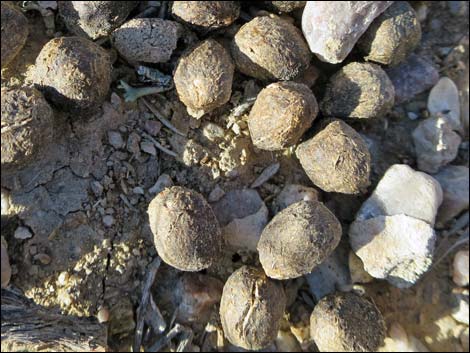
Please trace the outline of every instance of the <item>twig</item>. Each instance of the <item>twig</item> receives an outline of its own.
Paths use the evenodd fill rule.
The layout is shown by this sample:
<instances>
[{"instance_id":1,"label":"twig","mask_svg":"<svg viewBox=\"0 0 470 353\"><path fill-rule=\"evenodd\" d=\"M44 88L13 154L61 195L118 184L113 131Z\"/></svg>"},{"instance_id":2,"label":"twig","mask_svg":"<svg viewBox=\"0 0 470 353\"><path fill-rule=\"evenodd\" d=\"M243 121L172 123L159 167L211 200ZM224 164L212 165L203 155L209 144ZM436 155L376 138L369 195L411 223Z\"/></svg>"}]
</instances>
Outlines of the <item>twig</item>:
<instances>
[{"instance_id":1,"label":"twig","mask_svg":"<svg viewBox=\"0 0 470 353\"><path fill-rule=\"evenodd\" d=\"M166 335L158 339L152 346L148 348L148 351L153 352L157 352L169 344L171 340L181 333L186 332L188 332L189 329L177 323Z\"/></svg>"},{"instance_id":2,"label":"twig","mask_svg":"<svg viewBox=\"0 0 470 353\"><path fill-rule=\"evenodd\" d=\"M273 176L277 173L280 167L280 164L281 163L277 162L265 168L263 171L256 179L251 185L251 188L256 188L262 185L266 182Z\"/></svg>"},{"instance_id":3,"label":"twig","mask_svg":"<svg viewBox=\"0 0 470 353\"><path fill-rule=\"evenodd\" d=\"M185 134L180 131L175 127L165 118L159 113L157 109L144 98L142 96L141 100L145 105L162 123L164 125L172 131L179 135L183 136L187 136Z\"/></svg>"},{"instance_id":4,"label":"twig","mask_svg":"<svg viewBox=\"0 0 470 353\"><path fill-rule=\"evenodd\" d=\"M166 329L167 326L162 314L161 313L158 307L155 303L152 294L151 296L150 294L149 299L148 308L151 310L147 310L146 313L145 321L153 330L155 334L159 335L163 333Z\"/></svg>"},{"instance_id":5,"label":"twig","mask_svg":"<svg viewBox=\"0 0 470 353\"><path fill-rule=\"evenodd\" d=\"M173 157L177 158L178 156L176 153L166 148L159 143L151 136L146 133L142 133L142 137L143 136L151 141L158 149L167 154Z\"/></svg>"},{"instance_id":6,"label":"twig","mask_svg":"<svg viewBox=\"0 0 470 353\"><path fill-rule=\"evenodd\" d=\"M124 98L126 102L133 102L142 97L148 95L164 92L173 88L171 87L154 86L140 87L133 87L128 84L124 81L120 79L120 84L121 85L117 86L125 91Z\"/></svg>"},{"instance_id":7,"label":"twig","mask_svg":"<svg viewBox=\"0 0 470 353\"><path fill-rule=\"evenodd\" d=\"M134 340L133 349L134 352L140 352L140 348L142 343L142 338L144 325L145 311L146 310L150 295L151 295L150 290L152 286L161 263L160 257L156 257L149 266L147 274L142 292L142 297L141 302L137 310L137 320Z\"/></svg>"},{"instance_id":8,"label":"twig","mask_svg":"<svg viewBox=\"0 0 470 353\"><path fill-rule=\"evenodd\" d=\"M433 267L433 268L436 266L446 257L454 250L458 247L464 244L469 242L469 229L467 229L455 242L455 243L450 246L443 255L440 256L439 259L434 262Z\"/></svg>"}]
</instances>

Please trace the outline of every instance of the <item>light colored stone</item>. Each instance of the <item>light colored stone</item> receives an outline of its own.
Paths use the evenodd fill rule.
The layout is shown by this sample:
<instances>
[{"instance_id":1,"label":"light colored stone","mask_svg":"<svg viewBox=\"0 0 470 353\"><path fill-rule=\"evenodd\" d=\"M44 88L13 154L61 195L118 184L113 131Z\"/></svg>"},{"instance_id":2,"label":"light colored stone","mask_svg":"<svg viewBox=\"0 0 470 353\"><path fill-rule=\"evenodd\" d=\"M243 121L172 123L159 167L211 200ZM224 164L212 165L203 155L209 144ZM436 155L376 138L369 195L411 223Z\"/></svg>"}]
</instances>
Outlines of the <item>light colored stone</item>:
<instances>
[{"instance_id":1,"label":"light colored stone","mask_svg":"<svg viewBox=\"0 0 470 353\"><path fill-rule=\"evenodd\" d=\"M111 227L114 223L114 219L113 216L109 215L105 215L102 220L104 225L107 227Z\"/></svg>"},{"instance_id":2,"label":"light colored stone","mask_svg":"<svg viewBox=\"0 0 470 353\"><path fill-rule=\"evenodd\" d=\"M364 263L364 269L375 278L385 279L398 288L409 288L431 267L436 237L434 230L429 224L421 220L402 214L391 216L380 216L362 221L354 221L349 230L349 238L352 249Z\"/></svg>"},{"instance_id":3,"label":"light colored stone","mask_svg":"<svg viewBox=\"0 0 470 353\"><path fill-rule=\"evenodd\" d=\"M275 200L276 213L284 209L294 203L302 200L307 201L311 201L313 200L318 201L318 191L314 188L301 185L297 184L287 184L277 196Z\"/></svg>"},{"instance_id":4,"label":"light colored stone","mask_svg":"<svg viewBox=\"0 0 470 353\"><path fill-rule=\"evenodd\" d=\"M161 174L154 185L147 191L152 194L157 194L167 187L170 187L174 185L174 184L171 178L168 174Z\"/></svg>"},{"instance_id":5,"label":"light colored stone","mask_svg":"<svg viewBox=\"0 0 470 353\"><path fill-rule=\"evenodd\" d=\"M433 177L421 172L415 171L409 166L402 164L397 164L392 166L387 170L370 197L364 202L356 216L356 221L361 221L380 216L390 216L402 214L422 220L433 226L438 209L443 199L443 193L440 185Z\"/></svg>"},{"instance_id":6,"label":"light colored stone","mask_svg":"<svg viewBox=\"0 0 470 353\"><path fill-rule=\"evenodd\" d=\"M469 250L459 250L455 255L453 262L453 282L459 286L464 287L469 284Z\"/></svg>"},{"instance_id":7,"label":"light colored stone","mask_svg":"<svg viewBox=\"0 0 470 353\"><path fill-rule=\"evenodd\" d=\"M33 235L28 228L19 226L15 231L14 236L16 239L20 239L23 240L31 238Z\"/></svg>"},{"instance_id":8,"label":"light colored stone","mask_svg":"<svg viewBox=\"0 0 470 353\"><path fill-rule=\"evenodd\" d=\"M296 338L292 333L287 331L279 330L278 334L276 338L275 342L277 349L278 352L300 352L301 348Z\"/></svg>"},{"instance_id":9,"label":"light colored stone","mask_svg":"<svg viewBox=\"0 0 470 353\"><path fill-rule=\"evenodd\" d=\"M367 30L372 21L393 3L393 1L340 1L336 2L326 1L308 1L302 16L302 30L312 52L315 53L320 60L331 63L340 63L345 59L363 33Z\"/></svg>"},{"instance_id":10,"label":"light colored stone","mask_svg":"<svg viewBox=\"0 0 470 353\"><path fill-rule=\"evenodd\" d=\"M458 149L461 142L461 138L453 129L451 124L445 117L433 117L422 121L412 133L418 165L418 169L430 173L437 173L441 167L449 163L455 159L458 153Z\"/></svg>"},{"instance_id":11,"label":"light colored stone","mask_svg":"<svg viewBox=\"0 0 470 353\"><path fill-rule=\"evenodd\" d=\"M443 201L438 211L438 221L444 224L465 210L469 208L469 168L464 166L458 166L450 165L443 168L439 173L434 175L434 178L438 180L443 190Z\"/></svg>"},{"instance_id":12,"label":"light colored stone","mask_svg":"<svg viewBox=\"0 0 470 353\"><path fill-rule=\"evenodd\" d=\"M458 294L460 295L457 295L458 306L453 309L452 313L452 317L457 321L468 326L469 324L469 302L468 293L465 297L465 295Z\"/></svg>"},{"instance_id":13,"label":"light colored stone","mask_svg":"<svg viewBox=\"0 0 470 353\"><path fill-rule=\"evenodd\" d=\"M256 251L257 244L262 232L268 221L268 209L255 189L244 189L242 190L233 190L228 192L218 201L211 205L222 228L222 232L226 242L233 250L243 250Z\"/></svg>"},{"instance_id":14,"label":"light colored stone","mask_svg":"<svg viewBox=\"0 0 470 353\"><path fill-rule=\"evenodd\" d=\"M459 92L457 87L451 79L447 77L442 77L433 88L432 88L428 97L427 108L430 113L433 117L443 116L448 120L454 130L461 131L460 111Z\"/></svg>"},{"instance_id":15,"label":"light colored stone","mask_svg":"<svg viewBox=\"0 0 470 353\"><path fill-rule=\"evenodd\" d=\"M124 145L124 141L121 134L119 132L115 131L109 131L108 134L108 140L109 144L115 148L115 149L119 149L123 147Z\"/></svg>"}]
</instances>

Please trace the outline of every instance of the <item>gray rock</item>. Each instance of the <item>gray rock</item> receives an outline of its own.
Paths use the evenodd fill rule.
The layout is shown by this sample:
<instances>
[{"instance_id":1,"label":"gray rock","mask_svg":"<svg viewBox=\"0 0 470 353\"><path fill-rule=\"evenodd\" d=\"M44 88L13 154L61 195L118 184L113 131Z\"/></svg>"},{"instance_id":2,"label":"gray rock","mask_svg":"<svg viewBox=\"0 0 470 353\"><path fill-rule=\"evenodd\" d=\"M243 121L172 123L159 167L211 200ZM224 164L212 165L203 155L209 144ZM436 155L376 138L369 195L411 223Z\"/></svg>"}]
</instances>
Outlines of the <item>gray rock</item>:
<instances>
[{"instance_id":1,"label":"gray rock","mask_svg":"<svg viewBox=\"0 0 470 353\"><path fill-rule=\"evenodd\" d=\"M152 194L157 194L167 187L170 187L174 185L172 180L170 176L167 174L161 174L154 185L147 191Z\"/></svg>"},{"instance_id":2,"label":"gray rock","mask_svg":"<svg viewBox=\"0 0 470 353\"><path fill-rule=\"evenodd\" d=\"M124 141L121 134L117 131L109 131L107 135L108 135L108 140L109 144L115 148L115 149L119 149L123 147L124 145Z\"/></svg>"},{"instance_id":3,"label":"gray rock","mask_svg":"<svg viewBox=\"0 0 470 353\"><path fill-rule=\"evenodd\" d=\"M157 151L153 143L149 141L143 141L142 143L141 141L140 147L142 151L153 156L156 156L157 152Z\"/></svg>"},{"instance_id":4,"label":"gray rock","mask_svg":"<svg viewBox=\"0 0 470 353\"><path fill-rule=\"evenodd\" d=\"M454 160L457 156L459 147L461 142L461 138L457 133L453 131L453 125L444 117L433 117L420 122L412 134L418 165L418 169L430 173L436 173L444 166Z\"/></svg>"},{"instance_id":5,"label":"gray rock","mask_svg":"<svg viewBox=\"0 0 470 353\"><path fill-rule=\"evenodd\" d=\"M413 285L431 266L436 238L433 228L427 222L402 214L391 216L380 216L366 220L353 222L349 230L349 236L351 247L358 257L363 261L365 270L375 278L385 279L398 288L407 288Z\"/></svg>"},{"instance_id":6,"label":"gray rock","mask_svg":"<svg viewBox=\"0 0 470 353\"><path fill-rule=\"evenodd\" d=\"M17 239L23 240L31 238L33 235L28 228L20 226L15 230L14 237Z\"/></svg>"},{"instance_id":7,"label":"gray rock","mask_svg":"<svg viewBox=\"0 0 470 353\"><path fill-rule=\"evenodd\" d=\"M210 193L208 197L208 201L211 202L215 202L219 200L225 195L225 191L218 185L216 185L212 191Z\"/></svg>"},{"instance_id":8,"label":"gray rock","mask_svg":"<svg viewBox=\"0 0 470 353\"><path fill-rule=\"evenodd\" d=\"M242 190L233 190L228 192L218 201L211 204L215 214L222 228L222 232L226 242L233 250L243 250L256 251L257 244L262 232L268 221L268 209L255 189L244 189Z\"/></svg>"},{"instance_id":9,"label":"gray rock","mask_svg":"<svg viewBox=\"0 0 470 353\"><path fill-rule=\"evenodd\" d=\"M181 25L173 21L165 20L157 18L140 18L130 20L114 31L112 35L115 47L122 56L129 61L140 61L150 63L154 63L167 62L170 58L177 45L177 41L181 34L182 30Z\"/></svg>"},{"instance_id":10,"label":"gray rock","mask_svg":"<svg viewBox=\"0 0 470 353\"><path fill-rule=\"evenodd\" d=\"M319 265L309 274L305 276L311 293L317 301L325 296L343 288L351 284L351 281L347 265L344 260L345 258L345 253L342 248L337 248L330 257L327 258L324 262Z\"/></svg>"},{"instance_id":11,"label":"gray rock","mask_svg":"<svg viewBox=\"0 0 470 353\"><path fill-rule=\"evenodd\" d=\"M439 81L439 72L431 63L421 57L414 54L411 54L404 62L397 66L392 68L388 68L385 70L393 84L395 88L395 103L400 104L410 100L419 94L433 87Z\"/></svg>"},{"instance_id":12,"label":"gray rock","mask_svg":"<svg viewBox=\"0 0 470 353\"><path fill-rule=\"evenodd\" d=\"M391 5L394 1L340 1L336 2L318 1L309 1L305 7L302 18L302 29L311 51L317 55L320 60L331 63L340 63L345 59L363 33L365 32L373 20Z\"/></svg>"},{"instance_id":13,"label":"gray rock","mask_svg":"<svg viewBox=\"0 0 470 353\"><path fill-rule=\"evenodd\" d=\"M284 209L294 203L302 200L307 201L313 200L318 201L318 191L314 188L301 185L297 184L287 184L277 196L274 203L276 212L278 212Z\"/></svg>"},{"instance_id":14,"label":"gray rock","mask_svg":"<svg viewBox=\"0 0 470 353\"><path fill-rule=\"evenodd\" d=\"M443 200L443 193L440 185L434 178L424 173L417 171L406 165L397 164L392 166L387 170L370 197L364 202L356 216L356 221L362 221L379 216L390 216L403 214L414 218L422 220L433 226L434 224L437 211Z\"/></svg>"},{"instance_id":15,"label":"gray rock","mask_svg":"<svg viewBox=\"0 0 470 353\"><path fill-rule=\"evenodd\" d=\"M111 227L114 223L114 217L111 215L105 215L102 220L103 220L103 224L107 227Z\"/></svg>"},{"instance_id":16,"label":"gray rock","mask_svg":"<svg viewBox=\"0 0 470 353\"><path fill-rule=\"evenodd\" d=\"M454 257L453 264L453 282L459 286L462 287L468 286L469 282L469 249L465 250L461 250L456 253Z\"/></svg>"},{"instance_id":17,"label":"gray rock","mask_svg":"<svg viewBox=\"0 0 470 353\"><path fill-rule=\"evenodd\" d=\"M438 222L445 223L456 216L463 211L469 208L469 168L464 166L458 166L450 165L443 168L439 173L434 175L434 178L438 180L443 190L443 201L438 211Z\"/></svg>"},{"instance_id":18,"label":"gray rock","mask_svg":"<svg viewBox=\"0 0 470 353\"><path fill-rule=\"evenodd\" d=\"M447 77L442 77L432 89L428 97L427 108L432 117L445 117L448 121L453 129L457 131L461 131L460 111L459 92L457 87L453 81Z\"/></svg>"}]
</instances>

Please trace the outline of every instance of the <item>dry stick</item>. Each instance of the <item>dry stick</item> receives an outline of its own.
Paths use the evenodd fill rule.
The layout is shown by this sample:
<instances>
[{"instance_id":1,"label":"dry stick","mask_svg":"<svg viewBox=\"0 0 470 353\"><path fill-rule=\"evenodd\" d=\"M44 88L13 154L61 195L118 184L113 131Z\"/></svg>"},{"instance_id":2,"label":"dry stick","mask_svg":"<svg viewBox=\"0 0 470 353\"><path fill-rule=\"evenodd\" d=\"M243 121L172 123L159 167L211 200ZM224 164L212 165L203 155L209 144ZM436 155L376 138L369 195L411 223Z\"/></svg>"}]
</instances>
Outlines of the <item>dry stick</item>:
<instances>
[{"instance_id":1,"label":"dry stick","mask_svg":"<svg viewBox=\"0 0 470 353\"><path fill-rule=\"evenodd\" d=\"M157 109L144 98L142 97L140 98L147 108L161 121L163 125L164 125L172 131L179 135L183 136L187 136L184 134L171 124L167 119L163 117L161 113L159 113Z\"/></svg>"},{"instance_id":2,"label":"dry stick","mask_svg":"<svg viewBox=\"0 0 470 353\"><path fill-rule=\"evenodd\" d=\"M142 343L142 338L144 325L145 313L151 293L150 292L151 287L155 279L156 275L161 263L161 259L157 256L152 262L149 266L146 278L144 284L142 292L142 297L141 302L137 310L137 319L133 349L134 352L140 352L140 348Z\"/></svg>"},{"instance_id":3,"label":"dry stick","mask_svg":"<svg viewBox=\"0 0 470 353\"><path fill-rule=\"evenodd\" d=\"M98 323L96 319L62 315L55 311L35 304L32 300L28 299L18 290L11 288L1 289L1 351L39 351L43 350L54 351L71 351L75 352L86 351L107 351L107 331L105 326Z\"/></svg>"},{"instance_id":4,"label":"dry stick","mask_svg":"<svg viewBox=\"0 0 470 353\"><path fill-rule=\"evenodd\" d=\"M167 154L175 158L179 156L174 152L166 148L159 143L152 137L146 133L142 133L142 137L143 136L151 141L158 149Z\"/></svg>"},{"instance_id":5,"label":"dry stick","mask_svg":"<svg viewBox=\"0 0 470 353\"><path fill-rule=\"evenodd\" d=\"M188 328L186 328L183 326L177 323L167 334L159 339L150 347L149 347L148 351L153 352L157 352L170 343L171 340L178 335L183 332L188 332Z\"/></svg>"},{"instance_id":6,"label":"dry stick","mask_svg":"<svg viewBox=\"0 0 470 353\"><path fill-rule=\"evenodd\" d=\"M151 294L149 297L149 303L148 308L151 309L146 312L145 322L153 329L153 330L155 334L159 335L163 333L166 329L166 323L161 313L152 296Z\"/></svg>"}]
</instances>

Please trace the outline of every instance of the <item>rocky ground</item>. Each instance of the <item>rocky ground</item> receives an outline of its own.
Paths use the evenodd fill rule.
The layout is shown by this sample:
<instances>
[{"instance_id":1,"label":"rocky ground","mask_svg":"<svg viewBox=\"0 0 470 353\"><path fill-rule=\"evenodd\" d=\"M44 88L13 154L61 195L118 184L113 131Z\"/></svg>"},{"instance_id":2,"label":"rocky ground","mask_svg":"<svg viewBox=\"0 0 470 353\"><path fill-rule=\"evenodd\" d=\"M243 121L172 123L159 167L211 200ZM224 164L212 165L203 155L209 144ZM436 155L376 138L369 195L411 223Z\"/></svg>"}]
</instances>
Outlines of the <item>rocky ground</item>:
<instances>
[{"instance_id":1,"label":"rocky ground","mask_svg":"<svg viewBox=\"0 0 470 353\"><path fill-rule=\"evenodd\" d=\"M137 81L134 71L114 53L112 92L99 113L84 120L58 113L60 127L52 145L35 161L18 172L2 171L2 237L6 241L12 269L12 283L38 304L60 308L63 313L81 316L96 316L108 324L109 344L113 349L126 350L132 345L144 282L156 253L147 219L147 207L152 198L167 185L183 185L200 192L214 205L224 230L263 228L268 219L300 192L322 200L337 216L343 225L344 235L365 197L326 193L311 188L311 183L290 150L280 153L257 150L252 146L246 122L251 100L261 88L258 82L236 73L231 101L201 120L191 118L173 90L145 98L152 108L186 136L180 136L162 124L143 101L126 102L118 85L120 78L132 83ZM389 333L384 350L403 348L436 351L468 351L468 287L458 287L452 280L452 262L457 249L445 253L466 230L468 247L468 211L443 224L438 224L437 258L447 255L411 289L398 289L379 279L367 284L353 283L348 266L349 246L347 240L341 243L332 260L312 277L286 281L284 286L288 294L288 308L274 350L315 350L308 334L309 317L319 291L334 286L342 290L357 290L371 296L385 317ZM232 272L244 264L259 264L257 257L250 250L249 239L244 241L248 246L227 251L222 264L204 271L195 278L190 278L164 264L158 270L152 292L169 330L175 321L193 330L192 348L203 350L236 349L224 341L217 312L212 306L220 300L222 285ZM423 39L415 53L432 61L441 76L449 76L467 96L461 115L467 114L466 135L452 164L469 167L468 122L468 2L420 2L416 6L423 28ZM412 134L417 125L429 116L426 91L408 102L396 105L386 117L373 123L350 123L369 142L372 156L372 190L389 166L398 163L416 167L417 163ZM28 80L28 70L48 37L40 12L27 11L31 34L25 47L13 66L2 72L2 87L12 87ZM335 67L315 61L318 77L312 89L317 97L322 97L326 80ZM303 190L284 188L290 184L306 185ZM256 189L248 196L240 189L249 188ZM166 153L156 146L160 144L174 153ZM229 27L220 34L229 35L234 29ZM174 348L179 343L179 338L170 341ZM150 346L151 334L143 336ZM58 22L56 30L64 30Z\"/></svg>"}]
</instances>

